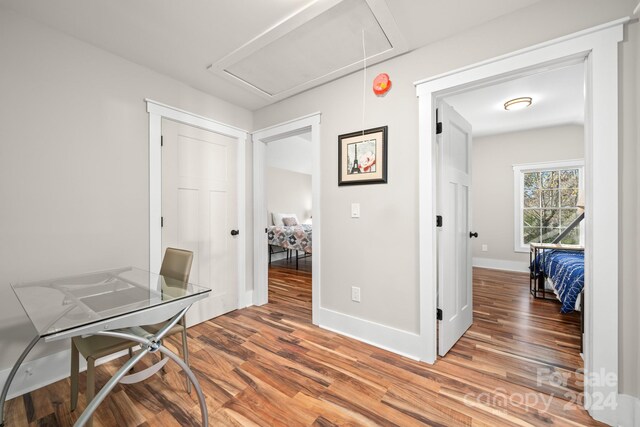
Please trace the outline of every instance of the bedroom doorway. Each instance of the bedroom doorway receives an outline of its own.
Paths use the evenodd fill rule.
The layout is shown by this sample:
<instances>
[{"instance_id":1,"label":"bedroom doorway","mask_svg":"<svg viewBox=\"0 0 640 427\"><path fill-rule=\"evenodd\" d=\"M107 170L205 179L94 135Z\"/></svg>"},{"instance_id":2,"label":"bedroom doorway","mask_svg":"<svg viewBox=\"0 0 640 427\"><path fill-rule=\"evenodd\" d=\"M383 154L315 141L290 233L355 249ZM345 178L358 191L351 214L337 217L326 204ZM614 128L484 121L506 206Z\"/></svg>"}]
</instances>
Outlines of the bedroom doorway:
<instances>
[{"instance_id":1,"label":"bedroom doorway","mask_svg":"<svg viewBox=\"0 0 640 427\"><path fill-rule=\"evenodd\" d=\"M618 148L616 142L618 138L618 43L623 40L623 31L626 18L553 40L439 76L416 82L419 107L419 158L421 163L434 166L420 170L420 242L421 336L424 340L423 360L434 364L437 356L437 261L436 194L430 190L435 188L436 152L435 148L436 122L436 104L444 97L467 90L580 62L585 63L585 167L587 172L585 182L586 219L585 230L585 332L584 359L585 363L584 406L595 419L613 424L616 419L616 408L618 397L618 332L617 318L609 314L618 312ZM598 381L604 373L610 381Z\"/></svg>"},{"instance_id":2,"label":"bedroom doorway","mask_svg":"<svg viewBox=\"0 0 640 427\"><path fill-rule=\"evenodd\" d=\"M274 126L253 133L254 179L254 304L260 305L282 299L299 301L305 312L311 307L311 321L315 323L316 309L319 305L320 267L320 231L319 187L320 177L319 159L320 113L312 115Z\"/></svg>"},{"instance_id":3,"label":"bedroom doorway","mask_svg":"<svg viewBox=\"0 0 640 427\"><path fill-rule=\"evenodd\" d=\"M438 232L438 306L443 314L438 331L438 354L443 357L473 323L470 335L479 332L491 336L500 332L522 336L521 329L529 328L533 331L521 340L552 352L567 353L564 366L583 370L581 305L584 282L584 184L585 180L584 161L585 146L584 123L584 62L580 61L443 97L438 106L439 133L437 139L438 163L438 214L445 218ZM529 319L544 314L555 319L543 329L535 327ZM535 278L529 280L530 257L537 259ZM471 319L470 304L477 304L478 319ZM559 264L571 263L571 270L556 268ZM523 103L519 109L510 109L514 101ZM512 314L503 312L516 300ZM461 187L460 179L471 178ZM461 209L466 211L465 216L458 214ZM463 228L467 233L454 233Z\"/></svg>"},{"instance_id":4,"label":"bedroom doorway","mask_svg":"<svg viewBox=\"0 0 640 427\"><path fill-rule=\"evenodd\" d=\"M582 61L442 97L437 107L438 127L437 145L438 163L438 213L443 219L438 235L438 306L443 314L438 326L438 353L446 363L455 363L461 354L472 360L484 360L478 369L490 376L503 371L505 383L515 388L523 376L530 375L528 387L538 393L547 393L569 403L579 402L583 394L584 362L581 357L582 329L580 296L584 282L584 228L580 219L585 177L584 168L585 137L584 132L584 65ZM532 281L529 272L530 243L538 249L539 270L552 268L551 275L539 274ZM527 104L518 110L509 110L510 100L524 98Z\"/></svg>"}]
</instances>

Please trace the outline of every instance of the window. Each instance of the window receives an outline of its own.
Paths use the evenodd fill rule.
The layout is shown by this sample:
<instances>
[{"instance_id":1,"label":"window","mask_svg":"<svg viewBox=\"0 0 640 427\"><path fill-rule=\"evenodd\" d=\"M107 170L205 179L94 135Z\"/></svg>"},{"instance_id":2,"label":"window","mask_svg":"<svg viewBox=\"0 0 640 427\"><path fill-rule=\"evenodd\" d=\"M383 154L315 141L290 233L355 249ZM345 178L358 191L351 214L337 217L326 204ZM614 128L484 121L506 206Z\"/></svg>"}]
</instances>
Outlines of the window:
<instances>
[{"instance_id":1,"label":"window","mask_svg":"<svg viewBox=\"0 0 640 427\"><path fill-rule=\"evenodd\" d=\"M582 160L520 165L514 165L515 211L515 252L529 252L529 243L535 242L542 243L551 243L579 216L581 212L578 206L583 187L584 164ZM583 244L583 225L573 229L561 242L565 244Z\"/></svg>"}]
</instances>

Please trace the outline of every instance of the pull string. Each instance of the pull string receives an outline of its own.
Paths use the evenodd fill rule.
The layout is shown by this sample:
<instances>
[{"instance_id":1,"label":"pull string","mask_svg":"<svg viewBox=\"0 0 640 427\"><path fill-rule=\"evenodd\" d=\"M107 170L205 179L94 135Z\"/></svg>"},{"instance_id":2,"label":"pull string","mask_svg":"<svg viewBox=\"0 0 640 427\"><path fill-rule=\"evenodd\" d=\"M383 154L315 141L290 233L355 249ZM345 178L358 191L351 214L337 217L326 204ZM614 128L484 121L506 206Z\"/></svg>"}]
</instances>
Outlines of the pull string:
<instances>
[{"instance_id":1,"label":"pull string","mask_svg":"<svg viewBox=\"0 0 640 427\"><path fill-rule=\"evenodd\" d=\"M362 38L363 60L363 82L362 105L362 135L364 135L365 125L365 120L366 98L366 90L367 82L366 73L367 69L366 58L366 50L365 45L364 28L362 31Z\"/></svg>"}]
</instances>

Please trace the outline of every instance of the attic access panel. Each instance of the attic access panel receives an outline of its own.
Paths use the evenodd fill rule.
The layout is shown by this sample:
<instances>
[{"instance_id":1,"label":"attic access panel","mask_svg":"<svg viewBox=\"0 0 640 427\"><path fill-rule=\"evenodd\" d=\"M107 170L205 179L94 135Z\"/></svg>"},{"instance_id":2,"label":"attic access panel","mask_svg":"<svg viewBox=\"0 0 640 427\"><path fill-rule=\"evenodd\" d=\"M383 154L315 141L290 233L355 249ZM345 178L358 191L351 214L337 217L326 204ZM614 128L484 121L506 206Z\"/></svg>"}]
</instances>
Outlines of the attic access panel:
<instances>
[{"instance_id":1,"label":"attic access panel","mask_svg":"<svg viewBox=\"0 0 640 427\"><path fill-rule=\"evenodd\" d=\"M367 64L373 64L406 52L406 46L384 0L326 0L312 3L309 7L269 30L209 68L212 72L242 85L266 99L274 101L290 96L360 69L363 62L363 29Z\"/></svg>"}]
</instances>

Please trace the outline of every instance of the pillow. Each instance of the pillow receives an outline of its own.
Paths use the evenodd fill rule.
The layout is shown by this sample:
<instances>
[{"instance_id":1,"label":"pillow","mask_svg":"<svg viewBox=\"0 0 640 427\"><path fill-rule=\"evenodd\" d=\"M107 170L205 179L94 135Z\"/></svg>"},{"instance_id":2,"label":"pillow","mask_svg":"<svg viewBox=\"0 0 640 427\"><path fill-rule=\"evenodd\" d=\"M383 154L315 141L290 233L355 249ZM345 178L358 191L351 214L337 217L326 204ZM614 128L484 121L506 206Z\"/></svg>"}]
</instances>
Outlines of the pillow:
<instances>
[{"instance_id":1,"label":"pillow","mask_svg":"<svg viewBox=\"0 0 640 427\"><path fill-rule=\"evenodd\" d=\"M283 218L294 218L298 224L299 222L297 217L296 214L290 213L273 213L273 224L276 226L280 226L284 225Z\"/></svg>"},{"instance_id":2,"label":"pillow","mask_svg":"<svg viewBox=\"0 0 640 427\"><path fill-rule=\"evenodd\" d=\"M286 217L284 218L283 219L283 224L286 226L297 226L298 224L298 222L296 218L292 217Z\"/></svg>"}]
</instances>

